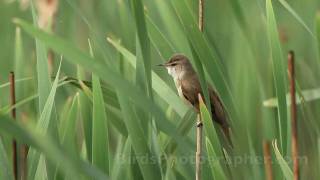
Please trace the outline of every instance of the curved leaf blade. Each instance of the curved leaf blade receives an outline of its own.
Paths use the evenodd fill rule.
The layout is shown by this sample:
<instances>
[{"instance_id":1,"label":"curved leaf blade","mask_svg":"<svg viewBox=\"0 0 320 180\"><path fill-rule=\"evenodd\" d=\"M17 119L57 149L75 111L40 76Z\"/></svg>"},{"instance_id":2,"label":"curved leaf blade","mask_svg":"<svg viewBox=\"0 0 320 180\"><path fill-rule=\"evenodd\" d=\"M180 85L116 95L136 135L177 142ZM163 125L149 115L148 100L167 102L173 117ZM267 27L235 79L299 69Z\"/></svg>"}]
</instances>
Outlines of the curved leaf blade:
<instances>
[{"instance_id":1,"label":"curved leaf blade","mask_svg":"<svg viewBox=\"0 0 320 180\"><path fill-rule=\"evenodd\" d=\"M287 89L286 70L286 66L284 65L284 61L280 43L278 36L277 26L275 17L271 0L266 0L267 22L267 28L269 40L273 68L274 84L275 88L279 106L277 110L278 112L278 122L279 132L280 146L281 152L286 152L287 130L287 110L286 95Z\"/></svg>"}]
</instances>

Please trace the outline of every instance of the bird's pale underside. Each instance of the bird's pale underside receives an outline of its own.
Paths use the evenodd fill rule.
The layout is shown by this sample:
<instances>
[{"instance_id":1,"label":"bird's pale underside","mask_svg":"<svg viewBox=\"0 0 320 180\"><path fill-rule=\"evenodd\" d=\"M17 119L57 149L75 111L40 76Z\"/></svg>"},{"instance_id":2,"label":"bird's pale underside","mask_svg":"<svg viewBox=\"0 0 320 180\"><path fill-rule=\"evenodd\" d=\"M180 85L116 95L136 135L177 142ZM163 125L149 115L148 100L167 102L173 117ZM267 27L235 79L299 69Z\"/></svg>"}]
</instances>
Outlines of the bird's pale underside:
<instances>
[{"instance_id":1,"label":"bird's pale underside","mask_svg":"<svg viewBox=\"0 0 320 180\"><path fill-rule=\"evenodd\" d=\"M199 111L199 102L198 95L199 93L203 96L198 76L187 57L181 54L176 54L171 57L169 61L161 65L165 66L169 73L173 78L180 97L190 104L195 108L198 113ZM209 92L212 115L213 119L221 126L228 139L229 137L229 126L227 122L227 117L223 106L217 94L213 89L213 88L209 86Z\"/></svg>"}]
</instances>

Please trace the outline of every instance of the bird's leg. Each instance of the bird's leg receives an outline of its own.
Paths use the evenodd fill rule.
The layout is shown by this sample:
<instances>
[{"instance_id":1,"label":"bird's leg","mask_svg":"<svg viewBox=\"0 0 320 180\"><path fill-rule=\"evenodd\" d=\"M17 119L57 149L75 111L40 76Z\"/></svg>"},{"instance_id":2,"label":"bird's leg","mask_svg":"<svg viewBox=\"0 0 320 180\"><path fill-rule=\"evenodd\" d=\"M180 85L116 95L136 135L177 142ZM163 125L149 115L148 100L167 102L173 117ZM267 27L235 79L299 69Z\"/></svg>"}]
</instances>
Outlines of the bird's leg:
<instances>
[{"instance_id":1,"label":"bird's leg","mask_svg":"<svg viewBox=\"0 0 320 180\"><path fill-rule=\"evenodd\" d=\"M200 120L201 121L197 120L197 122L196 126L198 127L202 127L203 125L202 121Z\"/></svg>"}]
</instances>

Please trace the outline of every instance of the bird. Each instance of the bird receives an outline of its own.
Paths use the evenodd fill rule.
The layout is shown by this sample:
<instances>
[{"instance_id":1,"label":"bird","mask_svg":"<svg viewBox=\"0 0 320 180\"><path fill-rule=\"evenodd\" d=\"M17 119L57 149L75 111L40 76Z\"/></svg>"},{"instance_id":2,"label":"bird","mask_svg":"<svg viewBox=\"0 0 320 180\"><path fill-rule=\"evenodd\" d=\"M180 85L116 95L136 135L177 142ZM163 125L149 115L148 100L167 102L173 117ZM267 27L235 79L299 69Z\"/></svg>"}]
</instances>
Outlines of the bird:
<instances>
[{"instance_id":1,"label":"bird","mask_svg":"<svg viewBox=\"0 0 320 180\"><path fill-rule=\"evenodd\" d=\"M186 102L192 105L198 114L200 112L198 95L200 94L203 98L203 92L200 83L199 78L190 61L185 55L181 54L175 54L166 62L157 66L162 66L166 68L169 74L173 79L179 96ZM208 89L210 100L211 109L211 113L213 120L219 124L222 129L224 134L231 144L230 133L230 127L227 120L227 115L224 107L218 95L214 89L208 84Z\"/></svg>"}]
</instances>

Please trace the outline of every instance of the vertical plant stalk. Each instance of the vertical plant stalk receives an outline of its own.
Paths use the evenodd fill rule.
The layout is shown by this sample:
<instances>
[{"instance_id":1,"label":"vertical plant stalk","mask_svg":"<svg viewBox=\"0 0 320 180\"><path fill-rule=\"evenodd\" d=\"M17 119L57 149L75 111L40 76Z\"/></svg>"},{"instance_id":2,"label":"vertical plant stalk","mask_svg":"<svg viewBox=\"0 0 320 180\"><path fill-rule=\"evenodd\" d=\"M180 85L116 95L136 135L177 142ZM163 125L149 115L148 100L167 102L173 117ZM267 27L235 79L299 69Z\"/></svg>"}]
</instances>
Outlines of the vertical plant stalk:
<instances>
[{"instance_id":1,"label":"vertical plant stalk","mask_svg":"<svg viewBox=\"0 0 320 180\"><path fill-rule=\"evenodd\" d=\"M197 117L196 130L196 180L201 180L201 162L202 152L202 148L203 126L202 119L200 113L199 113ZM203 103L203 100L200 94L198 94L199 101L199 105L202 101Z\"/></svg>"},{"instance_id":2,"label":"vertical plant stalk","mask_svg":"<svg viewBox=\"0 0 320 180\"><path fill-rule=\"evenodd\" d=\"M199 29L202 33L203 32L204 26L204 0L199 0L199 18L198 23Z\"/></svg>"},{"instance_id":3,"label":"vertical plant stalk","mask_svg":"<svg viewBox=\"0 0 320 180\"><path fill-rule=\"evenodd\" d=\"M264 157L264 161L266 176L266 180L273 180L272 165L271 159L270 146L270 142L266 140L264 140L263 143L263 149Z\"/></svg>"},{"instance_id":4,"label":"vertical plant stalk","mask_svg":"<svg viewBox=\"0 0 320 180\"><path fill-rule=\"evenodd\" d=\"M197 119L197 130L196 139L197 143L196 148L196 180L200 180L201 178L201 164L202 148L202 138L203 124L201 120L201 118L200 114L198 114Z\"/></svg>"},{"instance_id":5,"label":"vertical plant stalk","mask_svg":"<svg viewBox=\"0 0 320 180\"><path fill-rule=\"evenodd\" d=\"M13 151L12 155L13 167L14 178L17 180L18 178L18 170L17 147L17 143L15 139L13 139L12 146ZM10 72L9 76L10 90L10 104L12 108L15 104L16 102L15 91L15 81L14 72ZM16 108L14 107L11 111L11 115L13 119L16 119Z\"/></svg>"},{"instance_id":6,"label":"vertical plant stalk","mask_svg":"<svg viewBox=\"0 0 320 180\"><path fill-rule=\"evenodd\" d=\"M23 144L20 151L21 155L21 160L20 164L21 170L21 178L22 180L26 180L27 178L27 160L28 150L28 146L24 144L24 146Z\"/></svg>"},{"instance_id":7,"label":"vertical plant stalk","mask_svg":"<svg viewBox=\"0 0 320 180\"><path fill-rule=\"evenodd\" d=\"M20 172L21 172L20 174L21 180L27 180L27 159L29 147L27 146L29 145L23 144L20 147ZM28 118L20 118L22 119L22 123L26 123L27 119Z\"/></svg>"},{"instance_id":8,"label":"vertical plant stalk","mask_svg":"<svg viewBox=\"0 0 320 180\"><path fill-rule=\"evenodd\" d=\"M299 178L299 171L298 152L298 147L297 120L297 115L296 98L295 93L296 95L295 88L295 77L294 58L294 52L292 51L290 51L288 55L288 68L289 76L290 88L291 108L291 130L292 128L291 135L291 144L292 152L293 168L294 180L298 180Z\"/></svg>"},{"instance_id":9,"label":"vertical plant stalk","mask_svg":"<svg viewBox=\"0 0 320 180\"><path fill-rule=\"evenodd\" d=\"M201 180L201 165L202 147L202 140L203 132L202 134L203 128L203 124L201 118L200 112L197 117L197 122L196 127L197 125L196 132L196 180ZM198 23L199 29L202 33L203 32L204 26L204 0L199 0L199 18ZM199 102L203 101L201 96L202 95L198 94Z\"/></svg>"},{"instance_id":10,"label":"vertical plant stalk","mask_svg":"<svg viewBox=\"0 0 320 180\"><path fill-rule=\"evenodd\" d=\"M203 125L201 121L201 118L198 114L197 127L197 139L196 160L196 180L201 180L201 162L202 146L202 127Z\"/></svg>"}]
</instances>

